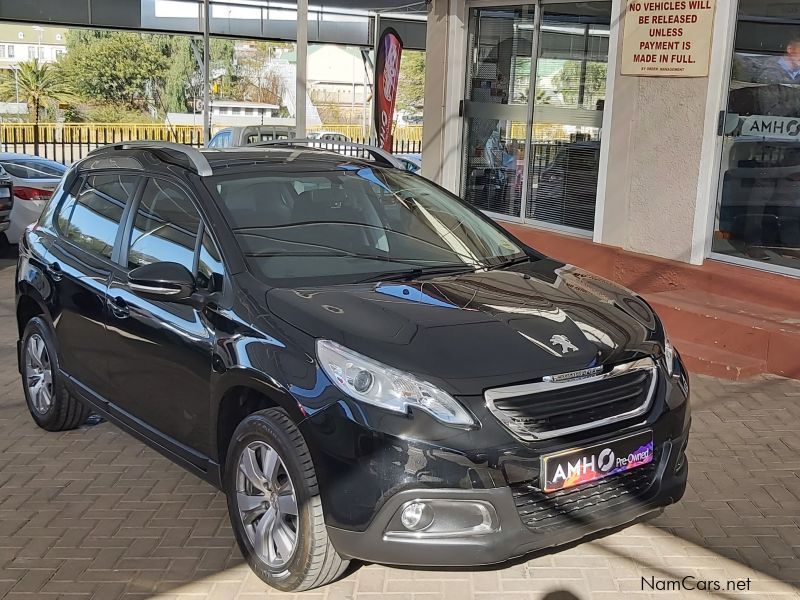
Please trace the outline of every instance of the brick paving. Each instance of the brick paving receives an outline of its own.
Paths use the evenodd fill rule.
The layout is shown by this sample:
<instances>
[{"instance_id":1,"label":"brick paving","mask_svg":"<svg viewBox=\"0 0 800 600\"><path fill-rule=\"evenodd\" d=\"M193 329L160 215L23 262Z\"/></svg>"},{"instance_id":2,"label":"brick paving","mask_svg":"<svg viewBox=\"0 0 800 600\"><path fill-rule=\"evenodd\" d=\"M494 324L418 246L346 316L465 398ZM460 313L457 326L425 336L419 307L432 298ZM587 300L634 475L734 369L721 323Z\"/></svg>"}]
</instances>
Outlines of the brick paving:
<instances>
[{"instance_id":1,"label":"brick paving","mask_svg":"<svg viewBox=\"0 0 800 600\"><path fill-rule=\"evenodd\" d=\"M627 596L662 598L800 598L800 383L770 376L735 384L704 377L693 378L694 431L689 450L691 470L689 489L684 500L657 518L572 547L491 568L476 570L414 570L355 564L341 580L325 588L302 594L280 594L264 586L245 566L231 537L223 495L108 423L59 434L40 431L28 415L16 370L12 262L4 259L0 263L0 597L11 599L107 599L126 598L221 599L416 600L556 600L615 599ZM659 585L688 575L700 580L719 580L724 588L717 593L642 590L642 577ZM727 580L748 582L750 591L726 591Z\"/></svg>"}]
</instances>

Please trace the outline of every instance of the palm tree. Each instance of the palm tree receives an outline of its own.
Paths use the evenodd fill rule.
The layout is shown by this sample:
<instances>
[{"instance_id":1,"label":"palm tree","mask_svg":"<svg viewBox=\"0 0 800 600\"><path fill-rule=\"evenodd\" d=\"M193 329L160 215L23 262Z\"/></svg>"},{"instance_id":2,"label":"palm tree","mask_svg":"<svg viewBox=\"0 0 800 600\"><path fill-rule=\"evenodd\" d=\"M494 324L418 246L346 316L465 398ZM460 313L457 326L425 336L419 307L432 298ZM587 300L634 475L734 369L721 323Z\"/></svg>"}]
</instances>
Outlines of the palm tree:
<instances>
[{"instance_id":1,"label":"palm tree","mask_svg":"<svg viewBox=\"0 0 800 600\"><path fill-rule=\"evenodd\" d=\"M19 64L15 69L15 73L7 74L0 83L0 93L6 96L16 95L18 90L19 98L27 103L29 112L33 115L35 125L34 130L34 152L38 155L39 145L39 126L42 109L50 102L58 102L68 96L68 90L63 78L52 65L41 63L35 58Z\"/></svg>"}]
</instances>

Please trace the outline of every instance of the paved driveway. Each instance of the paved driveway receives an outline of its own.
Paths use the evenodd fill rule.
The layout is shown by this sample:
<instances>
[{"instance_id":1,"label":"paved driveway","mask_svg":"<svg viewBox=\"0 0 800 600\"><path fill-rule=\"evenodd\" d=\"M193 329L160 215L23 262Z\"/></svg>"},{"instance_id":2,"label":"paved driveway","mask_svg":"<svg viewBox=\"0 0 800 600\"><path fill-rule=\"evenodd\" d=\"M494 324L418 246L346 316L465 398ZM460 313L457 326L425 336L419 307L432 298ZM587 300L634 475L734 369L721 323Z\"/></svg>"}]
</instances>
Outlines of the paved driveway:
<instances>
[{"instance_id":1,"label":"paved driveway","mask_svg":"<svg viewBox=\"0 0 800 600\"><path fill-rule=\"evenodd\" d=\"M658 518L576 546L490 569L454 571L401 569L355 564L343 579L323 589L291 596L303 599L412 600L496 600L620 598L631 594L661 598L796 598L800 581L800 383L769 377L737 384L700 377L694 379L694 431L690 448L691 476L686 498ZM222 495L108 423L55 435L37 429L28 415L16 371L14 349L16 335L12 294L13 264L0 260L0 596L14 599L83 598L289 598L265 587L244 565L233 540ZM676 592L676 580L687 583L717 582L722 589L710 595L702 591Z\"/></svg>"}]
</instances>

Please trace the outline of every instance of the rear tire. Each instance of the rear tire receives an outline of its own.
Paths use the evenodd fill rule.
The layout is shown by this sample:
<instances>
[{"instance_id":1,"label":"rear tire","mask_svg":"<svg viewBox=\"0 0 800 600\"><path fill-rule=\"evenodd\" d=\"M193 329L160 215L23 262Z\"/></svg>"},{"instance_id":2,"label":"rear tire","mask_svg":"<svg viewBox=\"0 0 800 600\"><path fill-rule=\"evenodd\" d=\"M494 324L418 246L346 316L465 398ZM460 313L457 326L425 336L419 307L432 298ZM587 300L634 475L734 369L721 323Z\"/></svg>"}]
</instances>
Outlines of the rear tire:
<instances>
[{"instance_id":1,"label":"rear tire","mask_svg":"<svg viewBox=\"0 0 800 600\"><path fill-rule=\"evenodd\" d=\"M59 368L58 358L50 327L42 317L34 317L27 324L23 334L21 348L21 360L22 382L27 404L32 417L40 428L50 431L62 431L74 429L86 421L90 411L80 400L69 394L63 383Z\"/></svg>"},{"instance_id":2,"label":"rear tire","mask_svg":"<svg viewBox=\"0 0 800 600\"><path fill-rule=\"evenodd\" d=\"M237 542L251 569L270 586L283 591L303 591L328 584L340 576L350 563L338 554L328 537L314 468L308 448L301 434L285 411L278 407L252 413L237 426L229 446L223 484L227 497L230 517Z\"/></svg>"}]
</instances>

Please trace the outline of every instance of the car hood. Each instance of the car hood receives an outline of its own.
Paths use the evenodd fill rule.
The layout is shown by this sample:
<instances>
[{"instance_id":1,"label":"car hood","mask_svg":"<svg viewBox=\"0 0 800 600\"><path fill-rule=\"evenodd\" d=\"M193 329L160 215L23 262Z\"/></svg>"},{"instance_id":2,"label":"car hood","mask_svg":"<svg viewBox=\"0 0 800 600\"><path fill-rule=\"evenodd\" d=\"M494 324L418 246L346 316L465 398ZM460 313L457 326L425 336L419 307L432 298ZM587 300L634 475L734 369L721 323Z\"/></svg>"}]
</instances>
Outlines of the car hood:
<instances>
[{"instance_id":1,"label":"car hood","mask_svg":"<svg viewBox=\"0 0 800 600\"><path fill-rule=\"evenodd\" d=\"M488 388L533 380L548 375L565 373L605 364L614 364L657 352L654 339L660 325L648 305L632 292L579 269L550 260L543 260L507 270L386 283L296 289L276 288L266 294L271 313L313 337L333 340L359 353L424 378L454 394L479 394Z\"/></svg>"}]
</instances>

